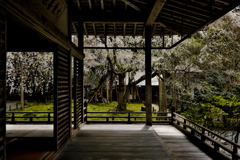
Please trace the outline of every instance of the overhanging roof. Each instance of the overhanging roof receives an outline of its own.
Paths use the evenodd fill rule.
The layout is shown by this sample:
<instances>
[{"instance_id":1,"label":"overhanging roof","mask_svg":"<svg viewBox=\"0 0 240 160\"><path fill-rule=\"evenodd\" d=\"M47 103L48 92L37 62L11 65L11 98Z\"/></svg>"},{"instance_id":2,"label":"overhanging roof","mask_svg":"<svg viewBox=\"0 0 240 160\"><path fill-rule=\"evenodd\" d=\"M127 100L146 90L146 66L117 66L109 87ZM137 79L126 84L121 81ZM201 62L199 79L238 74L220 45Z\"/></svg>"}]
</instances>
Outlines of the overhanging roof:
<instances>
[{"instance_id":1,"label":"overhanging roof","mask_svg":"<svg viewBox=\"0 0 240 160\"><path fill-rule=\"evenodd\" d=\"M182 37L181 40L195 32L233 9L240 4L240 0L73 0L72 19L72 33L77 35L78 21L80 17L83 21L84 35L89 36L89 35L100 36L144 36L145 26L148 25L152 27L152 36L160 36L164 35L167 36L178 35Z\"/></svg>"}]
</instances>

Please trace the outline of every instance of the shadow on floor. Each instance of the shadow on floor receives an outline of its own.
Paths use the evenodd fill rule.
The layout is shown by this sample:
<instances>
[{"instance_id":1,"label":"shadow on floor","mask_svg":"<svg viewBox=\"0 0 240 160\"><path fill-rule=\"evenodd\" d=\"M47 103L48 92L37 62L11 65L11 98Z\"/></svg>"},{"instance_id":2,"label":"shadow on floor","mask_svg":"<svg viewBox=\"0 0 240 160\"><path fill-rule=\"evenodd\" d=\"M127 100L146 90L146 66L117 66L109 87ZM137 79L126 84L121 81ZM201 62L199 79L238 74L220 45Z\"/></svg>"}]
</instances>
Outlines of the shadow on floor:
<instances>
[{"instance_id":1,"label":"shadow on floor","mask_svg":"<svg viewBox=\"0 0 240 160\"><path fill-rule=\"evenodd\" d=\"M43 137L45 138L7 138L7 150L6 154L7 160L38 160L54 151L54 140L53 138L49 138Z\"/></svg>"}]
</instances>

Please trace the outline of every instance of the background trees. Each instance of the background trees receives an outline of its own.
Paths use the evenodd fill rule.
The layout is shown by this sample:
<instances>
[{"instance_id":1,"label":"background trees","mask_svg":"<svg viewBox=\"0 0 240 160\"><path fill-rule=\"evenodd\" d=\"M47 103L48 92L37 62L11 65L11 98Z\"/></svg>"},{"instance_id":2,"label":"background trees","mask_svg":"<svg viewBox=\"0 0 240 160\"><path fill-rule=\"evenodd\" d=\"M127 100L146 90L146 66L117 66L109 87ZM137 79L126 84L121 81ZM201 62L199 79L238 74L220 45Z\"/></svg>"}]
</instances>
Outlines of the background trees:
<instances>
[{"instance_id":1,"label":"background trees","mask_svg":"<svg viewBox=\"0 0 240 160\"><path fill-rule=\"evenodd\" d=\"M53 93L53 53L25 52L8 52L7 55L7 94L9 100L19 100L21 94L21 101L23 101L25 95L28 100L31 100L44 102L48 99L52 99L50 97Z\"/></svg>"},{"instance_id":2,"label":"background trees","mask_svg":"<svg viewBox=\"0 0 240 160\"><path fill-rule=\"evenodd\" d=\"M152 65L153 73L157 73L160 81L166 89L162 89L163 95L165 95L165 102L159 106L164 105L163 110L173 107L180 112L185 111L191 105L197 104L214 95L222 95L231 94L238 97L238 86L233 84L239 80L239 52L240 48L239 44L240 36L239 29L240 25L239 20L239 14L237 10L231 12L221 18L214 23L204 28L200 31L196 33L176 47L170 50L152 50ZM103 88L109 85L116 85L116 81L119 86L119 82L123 82L122 80L114 78L120 77L124 78L127 72L131 72L130 85L134 80L135 73L144 69L142 50L85 50L86 58L86 76L85 82L92 85L96 84L104 75L111 77L107 83L102 83ZM128 37L108 37L106 41L104 37L93 38L89 37L85 39L85 46L105 46L105 40L108 44L108 46L132 46L144 46L144 40L137 37L135 39ZM128 84L125 83L123 86L127 87L124 90L119 88L118 92L123 91L121 94L125 101L128 97L122 93L126 93ZM156 46L162 42L154 36L152 45Z\"/></svg>"}]
</instances>

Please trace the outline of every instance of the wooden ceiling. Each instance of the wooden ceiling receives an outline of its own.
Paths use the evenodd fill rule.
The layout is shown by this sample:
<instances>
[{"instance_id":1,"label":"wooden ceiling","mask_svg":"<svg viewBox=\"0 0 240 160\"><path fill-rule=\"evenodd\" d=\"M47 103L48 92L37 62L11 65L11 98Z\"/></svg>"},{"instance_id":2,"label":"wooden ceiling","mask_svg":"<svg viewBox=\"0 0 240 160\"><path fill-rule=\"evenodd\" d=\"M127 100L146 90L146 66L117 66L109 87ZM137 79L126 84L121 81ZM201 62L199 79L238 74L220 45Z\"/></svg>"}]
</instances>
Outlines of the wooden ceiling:
<instances>
[{"instance_id":1,"label":"wooden ceiling","mask_svg":"<svg viewBox=\"0 0 240 160\"><path fill-rule=\"evenodd\" d=\"M77 35L78 19L82 18L83 21L84 35L89 36L89 35L102 36L144 36L144 28L147 24L152 27L152 36L173 35L179 35L183 37L190 35L228 12L240 4L240 0L73 0L72 19L72 33Z\"/></svg>"}]
</instances>

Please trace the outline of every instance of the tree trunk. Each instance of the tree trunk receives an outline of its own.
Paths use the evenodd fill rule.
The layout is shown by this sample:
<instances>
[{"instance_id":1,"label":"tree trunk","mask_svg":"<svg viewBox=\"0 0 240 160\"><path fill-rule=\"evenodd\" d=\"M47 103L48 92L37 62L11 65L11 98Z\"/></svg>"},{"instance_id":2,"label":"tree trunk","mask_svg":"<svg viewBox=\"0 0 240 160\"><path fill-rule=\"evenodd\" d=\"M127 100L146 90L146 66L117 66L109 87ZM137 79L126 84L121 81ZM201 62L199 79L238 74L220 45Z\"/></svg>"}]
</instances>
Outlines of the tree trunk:
<instances>
[{"instance_id":1,"label":"tree trunk","mask_svg":"<svg viewBox=\"0 0 240 160\"><path fill-rule=\"evenodd\" d=\"M163 83L161 79L159 77L158 81L159 79L159 111L163 112L164 110L164 103L163 100L164 102L163 95Z\"/></svg>"},{"instance_id":2,"label":"tree trunk","mask_svg":"<svg viewBox=\"0 0 240 160\"><path fill-rule=\"evenodd\" d=\"M117 110L120 111L126 111L126 99L124 91L124 83L125 73L123 74L119 74L119 79L118 94L118 103Z\"/></svg>"},{"instance_id":3,"label":"tree trunk","mask_svg":"<svg viewBox=\"0 0 240 160\"><path fill-rule=\"evenodd\" d=\"M109 102L112 102L112 97L113 83L113 74L111 71L110 76L109 89Z\"/></svg>"},{"instance_id":4,"label":"tree trunk","mask_svg":"<svg viewBox=\"0 0 240 160\"><path fill-rule=\"evenodd\" d=\"M172 93L173 105L175 111L177 111L177 98L176 87L175 82L176 76L176 72L172 73L174 74L173 77Z\"/></svg>"},{"instance_id":5,"label":"tree trunk","mask_svg":"<svg viewBox=\"0 0 240 160\"><path fill-rule=\"evenodd\" d=\"M20 78L21 76L20 85L20 90L21 94L20 92L21 96L21 108L23 111L24 107L24 88L23 75L23 68L21 63L21 73Z\"/></svg>"},{"instance_id":6,"label":"tree trunk","mask_svg":"<svg viewBox=\"0 0 240 160\"><path fill-rule=\"evenodd\" d=\"M94 94L90 97L89 102L89 103L93 100L94 96L95 98L96 96L99 92L102 86L102 85L105 81L109 74L109 72L107 73L101 77L100 81L99 79L98 85L97 85L94 90Z\"/></svg>"},{"instance_id":7,"label":"tree trunk","mask_svg":"<svg viewBox=\"0 0 240 160\"><path fill-rule=\"evenodd\" d=\"M164 105L163 103L164 107L164 111L167 111L167 92L165 80L163 82L163 90L164 96L163 97L164 101ZM165 77L164 76L164 78L165 78Z\"/></svg>"},{"instance_id":8,"label":"tree trunk","mask_svg":"<svg viewBox=\"0 0 240 160\"><path fill-rule=\"evenodd\" d=\"M109 101L109 78L106 78L106 99L108 103Z\"/></svg>"}]
</instances>

